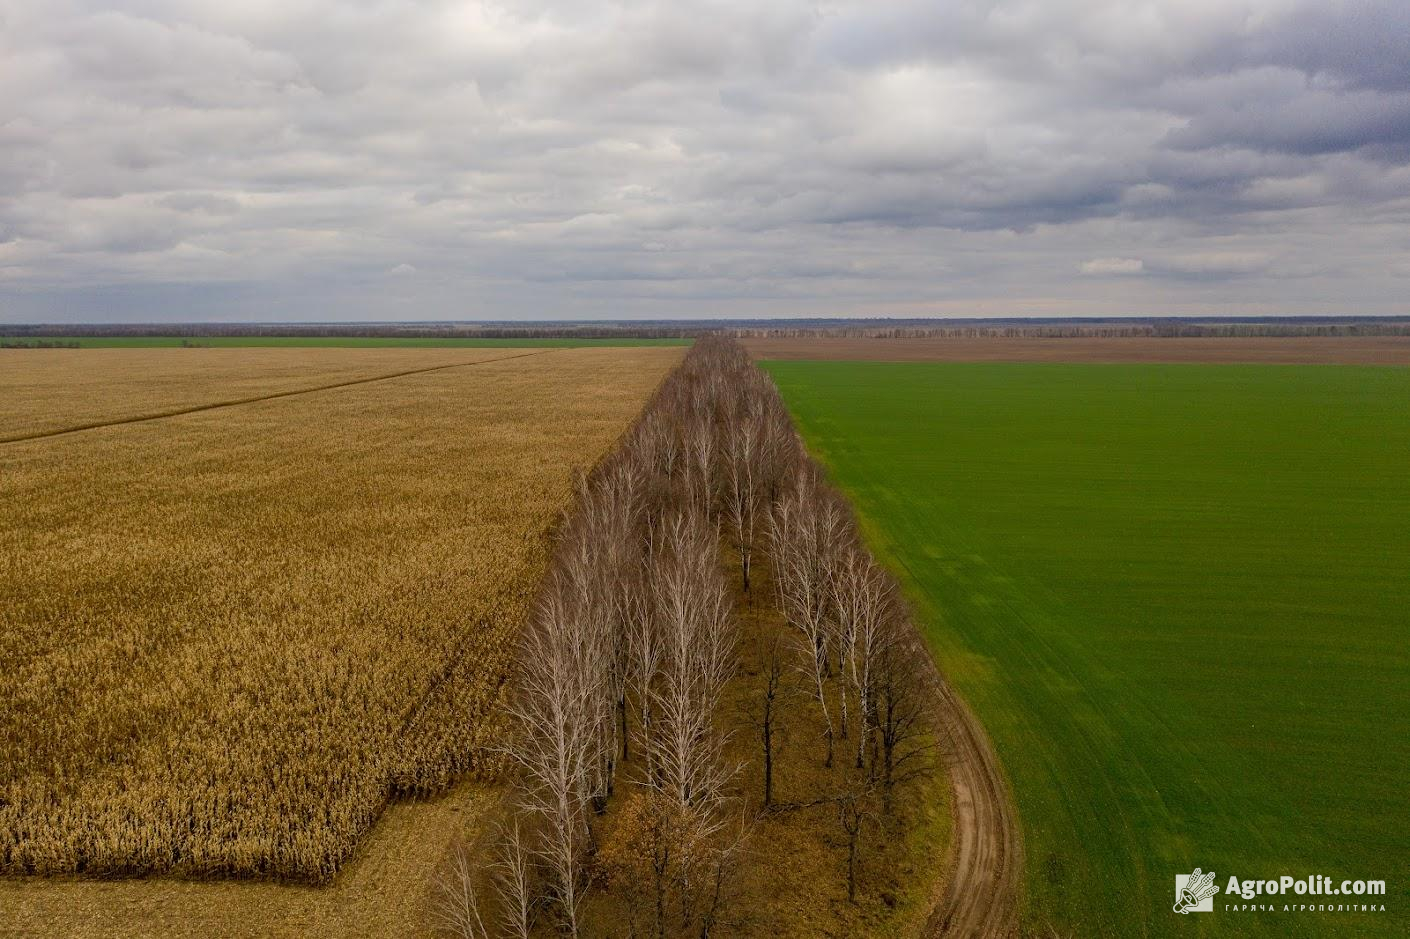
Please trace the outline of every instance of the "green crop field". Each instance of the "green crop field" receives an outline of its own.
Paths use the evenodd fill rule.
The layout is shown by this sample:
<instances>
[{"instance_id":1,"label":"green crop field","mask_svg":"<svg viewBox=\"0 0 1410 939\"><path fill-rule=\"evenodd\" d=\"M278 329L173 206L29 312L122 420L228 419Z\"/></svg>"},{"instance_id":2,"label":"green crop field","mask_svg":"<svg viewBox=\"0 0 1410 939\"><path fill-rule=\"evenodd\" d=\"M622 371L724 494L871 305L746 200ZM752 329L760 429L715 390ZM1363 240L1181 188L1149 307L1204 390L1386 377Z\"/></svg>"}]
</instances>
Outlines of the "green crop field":
<instances>
[{"instance_id":1,"label":"green crop field","mask_svg":"<svg viewBox=\"0 0 1410 939\"><path fill-rule=\"evenodd\" d=\"M26 337L0 336L0 344L22 347L49 344L67 345L76 343L80 348L131 348L192 346L203 347L404 347L414 348L491 347L525 348L607 346L665 346L690 344L687 339L615 338L429 338L306 336L289 337L269 336L214 337L210 336L94 336Z\"/></svg>"},{"instance_id":2,"label":"green crop field","mask_svg":"<svg viewBox=\"0 0 1410 939\"><path fill-rule=\"evenodd\" d=\"M1024 923L1035 932L1077 936L1406 935L1410 920L1410 369L1329 366L1113 365L767 362L811 447L854 499L875 545L903 572L942 666L985 723L1015 790L1028 855ZM1227 877L1268 879L1284 875L1387 880L1384 913L1282 912L1282 906L1330 899L1280 896L1274 913L1225 911ZM1174 876L1197 867L1217 872L1213 914L1173 914Z\"/></svg>"}]
</instances>

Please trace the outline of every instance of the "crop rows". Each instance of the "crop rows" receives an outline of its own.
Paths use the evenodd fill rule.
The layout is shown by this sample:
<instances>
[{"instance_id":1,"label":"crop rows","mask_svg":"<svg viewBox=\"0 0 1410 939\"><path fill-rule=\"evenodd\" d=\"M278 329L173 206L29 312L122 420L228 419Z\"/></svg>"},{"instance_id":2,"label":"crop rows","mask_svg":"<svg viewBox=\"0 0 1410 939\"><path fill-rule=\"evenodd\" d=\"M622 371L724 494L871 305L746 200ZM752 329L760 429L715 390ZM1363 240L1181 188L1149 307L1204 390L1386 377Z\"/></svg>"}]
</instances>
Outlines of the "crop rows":
<instances>
[{"instance_id":1,"label":"crop rows","mask_svg":"<svg viewBox=\"0 0 1410 939\"><path fill-rule=\"evenodd\" d=\"M484 349L432 350L283 348L279 349L114 349L78 354L76 350L0 350L0 442L97 423L119 421L195 407L288 392L432 367L521 355L523 350Z\"/></svg>"},{"instance_id":2,"label":"crop rows","mask_svg":"<svg viewBox=\"0 0 1410 939\"><path fill-rule=\"evenodd\" d=\"M436 790L467 769L494 773L500 702L512 645L547 560L547 530L571 495L573 473L609 444L679 355L675 350L566 350L173 418L0 446L0 685L0 870L9 873L132 874L158 872L325 880L334 873L393 794Z\"/></svg>"}]
</instances>

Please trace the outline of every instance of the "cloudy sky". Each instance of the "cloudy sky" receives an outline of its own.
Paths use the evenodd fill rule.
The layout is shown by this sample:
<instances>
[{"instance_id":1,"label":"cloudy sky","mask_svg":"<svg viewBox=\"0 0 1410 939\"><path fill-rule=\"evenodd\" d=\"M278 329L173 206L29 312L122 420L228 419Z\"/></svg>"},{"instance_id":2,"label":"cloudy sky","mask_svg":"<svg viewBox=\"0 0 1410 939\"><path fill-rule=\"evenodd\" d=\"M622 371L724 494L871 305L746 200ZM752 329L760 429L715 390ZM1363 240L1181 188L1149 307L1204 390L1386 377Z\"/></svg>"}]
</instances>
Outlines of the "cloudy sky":
<instances>
[{"instance_id":1,"label":"cloudy sky","mask_svg":"<svg viewBox=\"0 0 1410 939\"><path fill-rule=\"evenodd\" d=\"M856 3L545 0L493 3L392 0L116 0L0 0L0 321L318 320L843 315L1410 313L1410 4L1402 0L865 0Z\"/></svg>"}]
</instances>

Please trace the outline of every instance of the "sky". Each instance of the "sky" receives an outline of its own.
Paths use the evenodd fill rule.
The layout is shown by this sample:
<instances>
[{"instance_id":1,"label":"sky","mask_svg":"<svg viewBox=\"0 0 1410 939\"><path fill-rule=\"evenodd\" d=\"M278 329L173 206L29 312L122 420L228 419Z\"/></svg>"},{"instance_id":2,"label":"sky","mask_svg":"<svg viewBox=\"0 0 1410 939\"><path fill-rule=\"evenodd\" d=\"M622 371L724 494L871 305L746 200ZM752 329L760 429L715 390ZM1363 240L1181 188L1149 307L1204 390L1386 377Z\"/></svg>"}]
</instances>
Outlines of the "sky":
<instances>
[{"instance_id":1,"label":"sky","mask_svg":"<svg viewBox=\"0 0 1410 939\"><path fill-rule=\"evenodd\" d=\"M1410 314L1410 4L1402 0L877 0L829 3L669 0L478 3L396 0L0 1L0 322L304 321L705 317Z\"/></svg>"}]
</instances>

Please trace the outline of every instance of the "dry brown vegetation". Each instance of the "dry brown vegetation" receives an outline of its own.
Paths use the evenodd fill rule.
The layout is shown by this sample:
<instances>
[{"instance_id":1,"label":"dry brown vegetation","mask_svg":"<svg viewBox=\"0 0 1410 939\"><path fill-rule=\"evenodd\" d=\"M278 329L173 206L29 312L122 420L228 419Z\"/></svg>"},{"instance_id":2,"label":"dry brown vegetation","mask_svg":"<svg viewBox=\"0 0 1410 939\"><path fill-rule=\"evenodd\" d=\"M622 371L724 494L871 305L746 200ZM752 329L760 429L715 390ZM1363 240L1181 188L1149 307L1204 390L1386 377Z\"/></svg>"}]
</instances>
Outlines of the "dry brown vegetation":
<instances>
[{"instance_id":1,"label":"dry brown vegetation","mask_svg":"<svg viewBox=\"0 0 1410 939\"><path fill-rule=\"evenodd\" d=\"M12 874L177 872L322 880L331 876L394 793L435 791L461 772L497 766L498 706L515 635L545 567L548 528L572 495L572 472L603 452L681 353L671 349L574 349L516 357L455 352L461 362L503 356L499 361L0 446L0 702L0 870ZM387 371L389 354L318 350ZM160 361L169 351L56 353ZM199 386L171 392L180 402L209 399L211 390ZM51 420L74 421L74 409L57 403Z\"/></svg>"},{"instance_id":2,"label":"dry brown vegetation","mask_svg":"<svg viewBox=\"0 0 1410 939\"><path fill-rule=\"evenodd\" d=\"M360 843L355 853L329 884L223 879L196 880L170 876L116 879L81 877L0 877L0 936L4 939L321 939L436 939L439 935L431 903L438 870L459 838L476 835L498 812L499 792L494 785L468 780L435 798L393 801Z\"/></svg>"},{"instance_id":3,"label":"dry brown vegetation","mask_svg":"<svg viewBox=\"0 0 1410 939\"><path fill-rule=\"evenodd\" d=\"M504 358L532 351L519 349L357 349L316 348L204 349L157 349L49 350L0 350L0 441L54 432L68 428L110 422L435 367Z\"/></svg>"},{"instance_id":4,"label":"dry brown vegetation","mask_svg":"<svg viewBox=\"0 0 1410 939\"><path fill-rule=\"evenodd\" d=\"M839 760L824 768L820 719L790 648L791 629L771 598L776 587L770 563L761 556L752 575L752 598L743 594L738 559L726 555L739 625L738 672L725 691L718 717L729 732L723 762L737 770L730 787L747 832L727 881L713 934L738 937L907 936L930 934L924 927L944 885L951 845L950 783L943 773L908 774L896 787L892 813L882 813L878 792L866 793L856 847L853 891L849 898L848 867L850 840L837 801L858 779L852 760ZM586 932L591 935L623 935L635 914L638 934L650 934L639 885L650 882L651 873L629 849L640 829L634 824L633 783L642 770L633 760L618 769L627 786L592 823L600 849L590 863L601 887L587 899ZM765 807L766 778L762 718L770 696L770 675L776 675L769 723L773 797Z\"/></svg>"}]
</instances>

